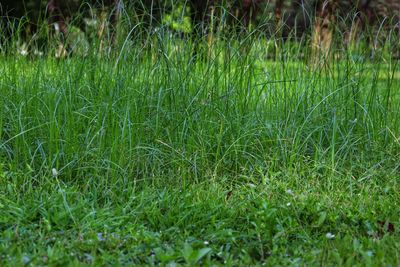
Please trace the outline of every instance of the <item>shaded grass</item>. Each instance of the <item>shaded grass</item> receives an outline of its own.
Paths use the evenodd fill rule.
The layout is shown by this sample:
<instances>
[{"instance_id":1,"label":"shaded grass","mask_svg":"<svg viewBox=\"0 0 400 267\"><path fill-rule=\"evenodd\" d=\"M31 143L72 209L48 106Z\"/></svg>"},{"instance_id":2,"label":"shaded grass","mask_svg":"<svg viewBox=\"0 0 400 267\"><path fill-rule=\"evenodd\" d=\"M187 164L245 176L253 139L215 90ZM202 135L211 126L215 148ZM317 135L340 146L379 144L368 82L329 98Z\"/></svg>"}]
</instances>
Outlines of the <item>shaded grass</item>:
<instances>
[{"instance_id":1,"label":"shaded grass","mask_svg":"<svg viewBox=\"0 0 400 267\"><path fill-rule=\"evenodd\" d=\"M257 42L234 43L216 43L211 57L194 59L193 44L165 36L154 39L148 47L127 43L121 53L111 58L86 57L57 60L50 58L31 59L3 56L0 62L0 199L1 261L4 265L127 264L214 264L247 265L253 264L310 265L330 264L353 265L396 265L399 260L399 153L399 67L397 62L370 61L345 56L320 68L282 56L277 62L265 61L265 48ZM393 232L380 226L381 222L395 226ZM332 239L326 238L327 232L336 236Z\"/></svg>"}]
</instances>

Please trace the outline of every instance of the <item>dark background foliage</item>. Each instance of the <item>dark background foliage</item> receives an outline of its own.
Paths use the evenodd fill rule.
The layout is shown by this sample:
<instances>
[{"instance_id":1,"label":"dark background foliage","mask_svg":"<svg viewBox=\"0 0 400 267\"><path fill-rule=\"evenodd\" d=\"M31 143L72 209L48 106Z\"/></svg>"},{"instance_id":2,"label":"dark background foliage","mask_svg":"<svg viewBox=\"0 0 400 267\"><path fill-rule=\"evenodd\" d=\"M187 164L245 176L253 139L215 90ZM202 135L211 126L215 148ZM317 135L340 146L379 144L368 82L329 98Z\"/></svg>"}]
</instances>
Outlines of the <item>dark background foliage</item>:
<instances>
[{"instance_id":1,"label":"dark background foliage","mask_svg":"<svg viewBox=\"0 0 400 267\"><path fill-rule=\"evenodd\" d=\"M104 27L106 21L115 28L112 12L118 11L119 21L125 21L127 28L137 28L136 32L151 31L161 27L165 27L175 33L209 33L213 23L215 30L217 25L230 35L234 33L257 29L257 32L269 37L296 40L306 40L326 50L334 41L333 35L342 43L353 43L362 40L370 47L377 46L381 40L385 40L390 34L400 38L400 25L399 21L400 5L399 0L359 0L355 1L343 0L243 0L227 1L210 0L206 1L196 0L134 0L128 1L106 0L70 0L66 1L52 0L1 0L1 19L0 26L3 42L16 35L26 41L36 35L37 40L40 32L43 40L61 26L61 30L66 36L67 28L62 25L73 25L87 36L93 35L88 30L88 26L93 26L91 32L103 32L99 28ZM51 3L56 3L59 7L57 12L51 11ZM395 51L398 47L391 49Z\"/></svg>"}]
</instances>

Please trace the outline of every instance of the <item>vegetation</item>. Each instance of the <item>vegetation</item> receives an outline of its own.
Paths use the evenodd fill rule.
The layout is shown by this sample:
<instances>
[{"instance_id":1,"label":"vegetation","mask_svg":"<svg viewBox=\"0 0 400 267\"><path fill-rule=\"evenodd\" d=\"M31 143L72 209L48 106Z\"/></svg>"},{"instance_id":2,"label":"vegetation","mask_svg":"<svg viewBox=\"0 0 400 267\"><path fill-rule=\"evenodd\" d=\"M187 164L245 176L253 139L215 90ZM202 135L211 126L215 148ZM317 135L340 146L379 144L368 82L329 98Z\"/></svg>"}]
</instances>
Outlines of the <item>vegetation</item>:
<instances>
[{"instance_id":1,"label":"vegetation","mask_svg":"<svg viewBox=\"0 0 400 267\"><path fill-rule=\"evenodd\" d=\"M54 41L47 44L43 55L20 53L21 36L14 31L0 55L0 266L61 266L136 265L187 266L202 265L241 266L258 265L309 266L322 265L397 266L400 262L400 192L400 90L400 66L392 51L399 44L394 31L388 31L373 48L361 37L356 45L347 45L339 34L332 33L329 49L319 53L311 44L312 38L283 40L279 34L272 36L260 26L229 34L217 27L204 40L174 31L172 24L191 32L186 18L179 25L177 12L163 20L168 25L147 31L128 27L130 21L122 16L115 46L105 46L103 41L72 27L68 41L80 48L64 58L54 58L60 43Z\"/></svg>"}]
</instances>

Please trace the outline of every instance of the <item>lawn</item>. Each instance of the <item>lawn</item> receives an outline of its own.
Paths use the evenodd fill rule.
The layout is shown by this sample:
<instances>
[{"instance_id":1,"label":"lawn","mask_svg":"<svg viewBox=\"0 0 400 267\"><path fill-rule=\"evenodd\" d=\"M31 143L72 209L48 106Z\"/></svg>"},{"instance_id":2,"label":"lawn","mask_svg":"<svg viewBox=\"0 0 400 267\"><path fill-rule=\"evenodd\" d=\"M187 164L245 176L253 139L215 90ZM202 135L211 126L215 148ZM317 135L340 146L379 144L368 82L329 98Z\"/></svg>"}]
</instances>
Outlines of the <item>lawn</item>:
<instances>
[{"instance_id":1,"label":"lawn","mask_svg":"<svg viewBox=\"0 0 400 267\"><path fill-rule=\"evenodd\" d=\"M265 46L256 43L240 45L216 45L211 55L194 58L192 44L166 37L147 46L127 42L111 57L90 56L61 59L0 55L0 266L53 266L150 265L173 266L213 265L242 266L256 265L333 266L397 266L400 262L400 69L398 61L384 57L371 60L366 56L353 56L345 51L320 65L296 58L289 49L282 51L275 61L266 56Z\"/></svg>"}]
</instances>

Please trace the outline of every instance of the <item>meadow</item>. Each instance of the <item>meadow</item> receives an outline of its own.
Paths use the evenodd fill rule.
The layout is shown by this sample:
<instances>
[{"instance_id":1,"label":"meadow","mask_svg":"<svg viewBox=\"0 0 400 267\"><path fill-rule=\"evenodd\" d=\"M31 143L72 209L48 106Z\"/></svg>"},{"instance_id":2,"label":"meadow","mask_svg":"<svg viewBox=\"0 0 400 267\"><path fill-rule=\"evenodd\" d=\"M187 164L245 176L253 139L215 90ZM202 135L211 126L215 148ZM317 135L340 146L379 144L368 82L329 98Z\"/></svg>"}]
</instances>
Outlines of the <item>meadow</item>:
<instances>
[{"instance_id":1,"label":"meadow","mask_svg":"<svg viewBox=\"0 0 400 267\"><path fill-rule=\"evenodd\" d=\"M373 60L365 50L336 49L331 57L311 62L307 45L271 43L265 38L252 36L234 41L216 40L206 56L192 54L197 45L192 40L158 32L144 43L125 39L110 56L94 54L57 59L51 56L29 57L2 53L0 57L0 266L99 266L103 265L220 266L280 265L289 266L396 266L400 263L400 69L398 61L378 49Z\"/></svg>"}]
</instances>

